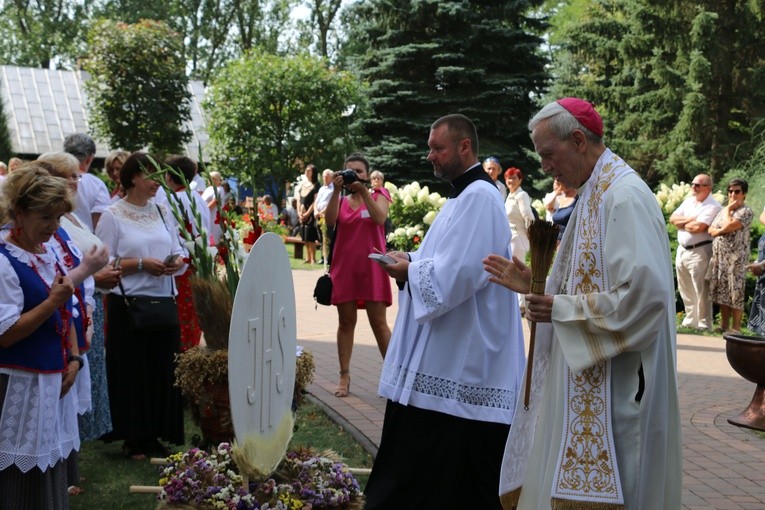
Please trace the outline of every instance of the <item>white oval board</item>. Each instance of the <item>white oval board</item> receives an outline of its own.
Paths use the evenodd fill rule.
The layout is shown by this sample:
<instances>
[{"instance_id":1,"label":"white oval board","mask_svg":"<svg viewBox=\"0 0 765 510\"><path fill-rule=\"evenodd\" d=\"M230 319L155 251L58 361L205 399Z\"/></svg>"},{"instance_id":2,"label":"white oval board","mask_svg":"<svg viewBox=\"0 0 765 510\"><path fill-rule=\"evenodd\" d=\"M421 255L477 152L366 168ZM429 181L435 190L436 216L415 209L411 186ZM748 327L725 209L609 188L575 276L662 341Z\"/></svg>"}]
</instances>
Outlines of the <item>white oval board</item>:
<instances>
[{"instance_id":1,"label":"white oval board","mask_svg":"<svg viewBox=\"0 0 765 510\"><path fill-rule=\"evenodd\" d=\"M256 435L266 438L274 434L285 413L290 413L295 379L296 347L296 312L293 280L287 253L282 238L273 233L267 233L259 238L253 247L244 265L234 301L229 334L228 369L232 420L237 441L240 445L249 437Z\"/></svg>"}]
</instances>

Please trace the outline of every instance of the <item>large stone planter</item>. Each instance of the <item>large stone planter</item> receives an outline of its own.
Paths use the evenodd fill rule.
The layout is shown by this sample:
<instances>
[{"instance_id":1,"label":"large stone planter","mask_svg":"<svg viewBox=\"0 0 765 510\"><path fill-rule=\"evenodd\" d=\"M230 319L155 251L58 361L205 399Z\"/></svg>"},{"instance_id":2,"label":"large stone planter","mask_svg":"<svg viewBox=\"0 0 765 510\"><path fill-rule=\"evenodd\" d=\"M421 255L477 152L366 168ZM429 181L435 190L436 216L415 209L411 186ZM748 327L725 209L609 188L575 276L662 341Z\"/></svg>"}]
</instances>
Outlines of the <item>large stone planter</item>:
<instances>
[{"instance_id":1,"label":"large stone planter","mask_svg":"<svg viewBox=\"0 0 765 510\"><path fill-rule=\"evenodd\" d=\"M747 380L756 384L755 392L748 407L737 416L733 418L729 418L728 422L734 425L761 431L765 431L765 337L757 336L748 336L726 332L723 337L726 341L726 356L731 366L736 372Z\"/></svg>"}]
</instances>

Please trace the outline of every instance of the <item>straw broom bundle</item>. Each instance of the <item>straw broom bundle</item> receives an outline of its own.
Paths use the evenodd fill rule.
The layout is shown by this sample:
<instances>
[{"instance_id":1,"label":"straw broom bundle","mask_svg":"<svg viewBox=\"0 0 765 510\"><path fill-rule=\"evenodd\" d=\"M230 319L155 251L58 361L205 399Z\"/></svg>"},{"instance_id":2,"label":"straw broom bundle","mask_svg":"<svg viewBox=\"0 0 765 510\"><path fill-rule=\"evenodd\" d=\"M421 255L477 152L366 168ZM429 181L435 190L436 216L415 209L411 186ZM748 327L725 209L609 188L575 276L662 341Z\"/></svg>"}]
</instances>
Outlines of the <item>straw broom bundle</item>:
<instances>
[{"instance_id":1,"label":"straw broom bundle","mask_svg":"<svg viewBox=\"0 0 765 510\"><path fill-rule=\"evenodd\" d=\"M553 223L542 220L534 220L528 229L530 248L532 278L530 292L539 295L544 294L547 275L554 259L559 231L558 227ZM530 320L530 342L526 373L526 384L524 396L524 407L527 411L529 406L536 328L536 322Z\"/></svg>"},{"instance_id":2,"label":"straw broom bundle","mask_svg":"<svg viewBox=\"0 0 765 510\"><path fill-rule=\"evenodd\" d=\"M233 304L232 297L226 284L217 278L202 278L194 276L190 280L194 304L198 317L200 327L205 333L205 340L209 349L228 349L228 337Z\"/></svg>"}]
</instances>

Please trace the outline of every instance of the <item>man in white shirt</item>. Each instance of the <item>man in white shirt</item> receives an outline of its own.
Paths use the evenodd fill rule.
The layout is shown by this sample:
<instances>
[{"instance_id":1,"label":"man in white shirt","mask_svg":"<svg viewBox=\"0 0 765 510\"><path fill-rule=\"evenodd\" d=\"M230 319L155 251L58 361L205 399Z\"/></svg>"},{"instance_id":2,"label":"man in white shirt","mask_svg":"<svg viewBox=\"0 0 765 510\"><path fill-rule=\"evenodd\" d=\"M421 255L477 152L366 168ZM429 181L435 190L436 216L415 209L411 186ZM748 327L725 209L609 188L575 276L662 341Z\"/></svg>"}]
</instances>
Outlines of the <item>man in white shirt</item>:
<instances>
[{"instance_id":1,"label":"man in white shirt","mask_svg":"<svg viewBox=\"0 0 765 510\"><path fill-rule=\"evenodd\" d=\"M676 272L679 292L683 301L686 313L682 326L704 330L709 329L713 326L712 305L709 295L709 282L705 278L712 254L712 238L707 231L710 225L722 207L712 196L712 178L706 174L700 174L693 178L691 186L691 195L671 215L670 222L678 228L678 246L676 256Z\"/></svg>"},{"instance_id":2,"label":"man in white shirt","mask_svg":"<svg viewBox=\"0 0 765 510\"><path fill-rule=\"evenodd\" d=\"M265 219L277 221L279 218L278 207L272 201L272 197L267 194L263 196L263 202L259 206L259 212L262 219Z\"/></svg>"},{"instance_id":3,"label":"man in white shirt","mask_svg":"<svg viewBox=\"0 0 765 510\"><path fill-rule=\"evenodd\" d=\"M334 187L332 181L334 173L331 169L325 169L322 174L323 184L320 188L317 193L315 209L315 216L320 217L322 216L329 203Z\"/></svg>"},{"instance_id":4,"label":"man in white shirt","mask_svg":"<svg viewBox=\"0 0 765 510\"><path fill-rule=\"evenodd\" d=\"M111 202L108 189L102 180L88 172L96 152L96 145L91 137L83 133L74 133L64 138L63 149L77 158L81 177L77 190L77 198L74 212L78 219L93 232L102 212L109 206Z\"/></svg>"},{"instance_id":5,"label":"man in white shirt","mask_svg":"<svg viewBox=\"0 0 765 510\"><path fill-rule=\"evenodd\" d=\"M521 322L515 293L490 283L481 261L488 252L509 255L510 231L499 192L477 159L478 141L474 123L462 115L447 115L431 125L428 156L436 176L451 183L454 190L424 238L418 250L411 253L389 252L398 262L382 267L405 288L399 293L399 310L385 359L378 392L388 399L380 446L365 492L367 510L402 508L452 508L499 509L498 483L501 458L519 391L524 358Z\"/></svg>"},{"instance_id":6,"label":"man in white shirt","mask_svg":"<svg viewBox=\"0 0 765 510\"><path fill-rule=\"evenodd\" d=\"M323 184L317 192L314 215L319 223L322 248L322 258L327 262L330 238L333 235L334 227L328 227L324 218L325 211L329 203L334 187L332 180L334 175L333 171L329 169L325 169L322 174Z\"/></svg>"}]
</instances>

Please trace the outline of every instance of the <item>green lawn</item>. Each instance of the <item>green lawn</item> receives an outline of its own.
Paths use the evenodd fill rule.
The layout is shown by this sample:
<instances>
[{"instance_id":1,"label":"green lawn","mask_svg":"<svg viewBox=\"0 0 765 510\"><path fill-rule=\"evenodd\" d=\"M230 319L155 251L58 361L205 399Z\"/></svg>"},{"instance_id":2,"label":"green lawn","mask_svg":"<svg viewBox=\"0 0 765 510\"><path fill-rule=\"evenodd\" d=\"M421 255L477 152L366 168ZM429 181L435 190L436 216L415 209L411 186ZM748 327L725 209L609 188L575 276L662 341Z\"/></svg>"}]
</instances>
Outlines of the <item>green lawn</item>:
<instances>
[{"instance_id":1,"label":"green lawn","mask_svg":"<svg viewBox=\"0 0 765 510\"><path fill-rule=\"evenodd\" d=\"M86 492L70 499L70 507L74 510L113 509L153 509L157 506L155 495L147 494L131 494L128 489L132 485L143 485L156 486L159 478L158 469L147 461L136 461L124 458L121 452L121 441L108 444L97 441L82 444L80 455L80 466L81 474L85 479L81 486ZM344 429L333 422L316 406L306 400L298 411L296 418L296 429L290 447L309 446L318 450L331 449L337 452L350 467L371 467L373 459ZM186 427L186 436L188 444L182 450L191 448L193 436L199 434L199 430L191 421L187 412ZM366 481L366 477L358 477L362 489Z\"/></svg>"},{"instance_id":2,"label":"green lawn","mask_svg":"<svg viewBox=\"0 0 765 510\"><path fill-rule=\"evenodd\" d=\"M310 265L306 263L301 259L294 259L294 244L285 244L288 253L291 267L292 269L296 269L323 270L324 268L323 264L318 264ZM321 250L317 249L317 259L320 259L320 251ZM304 255L305 257L305 250Z\"/></svg>"}]
</instances>

